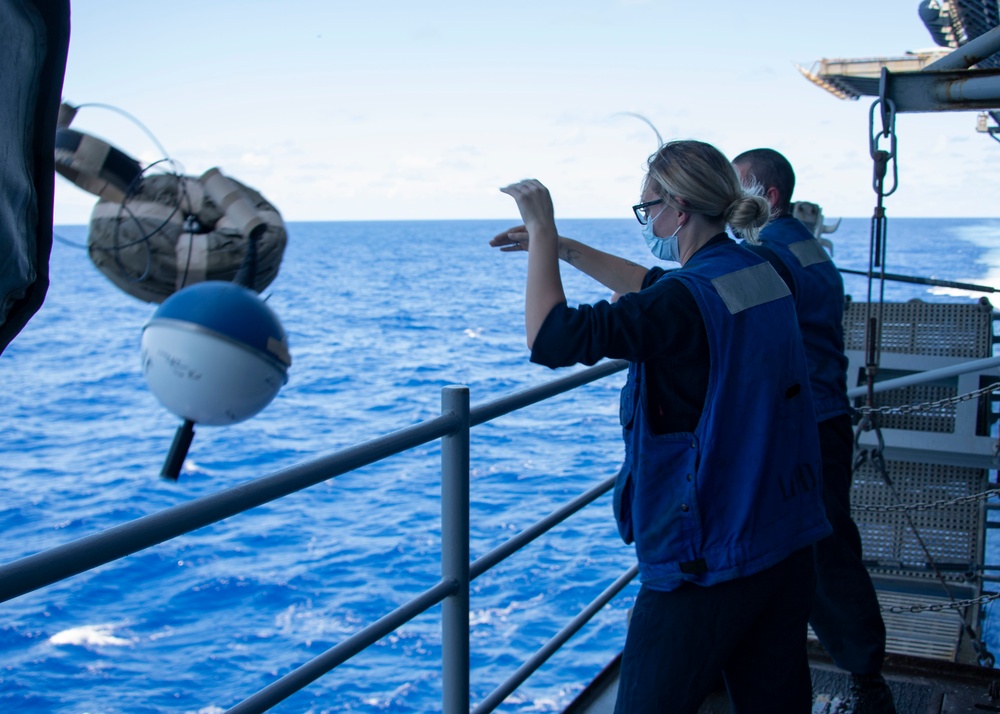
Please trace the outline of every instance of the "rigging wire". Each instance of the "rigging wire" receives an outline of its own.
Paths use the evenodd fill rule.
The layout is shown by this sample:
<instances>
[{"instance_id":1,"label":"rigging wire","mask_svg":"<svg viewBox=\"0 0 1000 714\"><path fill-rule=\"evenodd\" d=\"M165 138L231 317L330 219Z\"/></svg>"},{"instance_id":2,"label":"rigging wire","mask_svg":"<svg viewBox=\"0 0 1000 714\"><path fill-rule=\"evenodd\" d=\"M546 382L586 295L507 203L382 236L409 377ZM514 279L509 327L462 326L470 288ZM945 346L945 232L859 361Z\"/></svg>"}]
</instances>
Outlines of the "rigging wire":
<instances>
[{"instance_id":1,"label":"rigging wire","mask_svg":"<svg viewBox=\"0 0 1000 714\"><path fill-rule=\"evenodd\" d=\"M657 139L658 147L663 146L664 142L661 135L655 125L648 118L641 114L634 112L625 111L621 112L618 112L612 115L612 117L621 116L628 116L636 118L645 123L654 133Z\"/></svg>"},{"instance_id":2,"label":"rigging wire","mask_svg":"<svg viewBox=\"0 0 1000 714\"><path fill-rule=\"evenodd\" d=\"M111 254L118 272L122 279L132 283L140 283L148 278L152 269L152 251L149 241L163 230L185 206L191 205L182 165L171 156L152 131L134 115L114 105L103 103L92 102L78 105L77 110L87 107L102 108L116 113L124 117L140 129L159 151L162 157L143 167L126 189L125 195L119 207L112 237L113 246L109 248L90 246L92 250ZM174 177L177 183L176 201L167 217L151 230L145 230L142 221L127 204L141 191L143 177L152 169L162 164L168 165L172 169L163 173ZM122 251L140 244L144 245L146 264L140 276L132 275L122 261ZM189 235L188 256L180 284L185 287L189 276L194 235L193 229L197 222L185 220L185 231ZM130 218L138 228L139 238L125 242L120 242L123 224Z\"/></svg>"},{"instance_id":3,"label":"rigging wire","mask_svg":"<svg viewBox=\"0 0 1000 714\"><path fill-rule=\"evenodd\" d=\"M143 168L130 184L126 191L125 196L119 206L112 236L113 244L112 249L99 249L112 254L121 276L130 282L139 283L148 278L152 268L152 251L149 241L167 226L170 222L181 210L187 195L186 187L182 175L174 171L164 173L175 177L178 186L177 199L168 215L152 230L143 233L143 223L131 209L128 204L140 189L143 175L150 169L160 164L166 163L172 167L177 164L173 159L165 158L156 161ZM141 244L145 247L146 265L141 275L136 277L130 275L121 258L121 250ZM134 221L140 232L140 238L123 244L119 243L125 213Z\"/></svg>"},{"instance_id":4,"label":"rigging wire","mask_svg":"<svg viewBox=\"0 0 1000 714\"><path fill-rule=\"evenodd\" d=\"M169 159L169 154L156 137L139 119L130 113L114 105L104 103L93 102L81 104L76 106L77 110L88 107L102 108L117 113L130 121L138 127L151 141L156 147L162 156Z\"/></svg>"},{"instance_id":5,"label":"rigging wire","mask_svg":"<svg viewBox=\"0 0 1000 714\"><path fill-rule=\"evenodd\" d=\"M65 245L78 249L87 250L88 246L85 244L76 242L62 236L54 232L53 232L52 236L54 240Z\"/></svg>"}]
</instances>

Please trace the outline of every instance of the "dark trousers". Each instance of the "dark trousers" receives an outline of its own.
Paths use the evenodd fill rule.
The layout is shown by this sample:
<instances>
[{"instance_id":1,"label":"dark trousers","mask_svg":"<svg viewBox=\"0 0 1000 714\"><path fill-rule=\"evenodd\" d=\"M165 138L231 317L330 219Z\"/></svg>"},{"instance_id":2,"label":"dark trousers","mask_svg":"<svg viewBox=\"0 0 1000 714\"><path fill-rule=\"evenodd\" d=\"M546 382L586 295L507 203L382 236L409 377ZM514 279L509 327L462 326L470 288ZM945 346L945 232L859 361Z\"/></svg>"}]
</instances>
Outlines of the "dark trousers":
<instances>
[{"instance_id":1,"label":"dark trousers","mask_svg":"<svg viewBox=\"0 0 1000 714\"><path fill-rule=\"evenodd\" d=\"M674 591L663 592L641 587L631 617L622 660L615 714L642 714L651 713L694 714L717 682L721 670L736 714L807 714L812 708L811 684L806 649L808 611L814 587L811 548L802 549L765 571L708 587L687 584Z\"/></svg>"},{"instance_id":2,"label":"dark trousers","mask_svg":"<svg viewBox=\"0 0 1000 714\"><path fill-rule=\"evenodd\" d=\"M819 640L839 668L855 674L874 674L881 671L885 650L885 628L872 582L862 560L862 547L860 535L850 513L850 492L852 479L853 435L850 416L845 415L820 422L824 502L833 533L814 545L817 586L809 621Z\"/></svg>"}]
</instances>

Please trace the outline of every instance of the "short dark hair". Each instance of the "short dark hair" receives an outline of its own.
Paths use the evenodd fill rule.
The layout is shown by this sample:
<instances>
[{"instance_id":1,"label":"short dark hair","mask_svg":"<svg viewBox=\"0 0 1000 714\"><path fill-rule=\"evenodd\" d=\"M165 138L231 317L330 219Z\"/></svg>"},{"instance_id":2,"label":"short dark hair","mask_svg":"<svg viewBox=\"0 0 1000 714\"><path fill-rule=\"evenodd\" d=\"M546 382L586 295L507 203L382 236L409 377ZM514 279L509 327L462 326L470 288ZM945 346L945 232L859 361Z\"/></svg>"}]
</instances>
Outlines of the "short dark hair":
<instances>
[{"instance_id":1,"label":"short dark hair","mask_svg":"<svg viewBox=\"0 0 1000 714\"><path fill-rule=\"evenodd\" d=\"M795 175L790 162L780 153L770 148L759 148L743 152L732 160L734 165L746 165L753 178L765 191L771 188L777 189L778 195L776 209L779 214L786 214L790 212L791 200L795 185Z\"/></svg>"}]
</instances>

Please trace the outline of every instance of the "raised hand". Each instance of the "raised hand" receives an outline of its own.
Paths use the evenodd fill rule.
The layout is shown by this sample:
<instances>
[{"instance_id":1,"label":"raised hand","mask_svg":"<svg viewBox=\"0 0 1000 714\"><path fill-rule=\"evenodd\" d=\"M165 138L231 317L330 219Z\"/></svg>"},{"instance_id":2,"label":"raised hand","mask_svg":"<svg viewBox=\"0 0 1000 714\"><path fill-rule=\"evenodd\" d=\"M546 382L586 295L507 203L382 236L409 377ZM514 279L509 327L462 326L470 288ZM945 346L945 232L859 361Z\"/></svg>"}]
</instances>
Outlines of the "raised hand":
<instances>
[{"instance_id":1,"label":"raised hand","mask_svg":"<svg viewBox=\"0 0 1000 714\"><path fill-rule=\"evenodd\" d=\"M499 189L514 198L525 226L530 233L541 229L554 234L554 212L552 200L548 190L542 183L535 179L527 179Z\"/></svg>"},{"instance_id":2,"label":"raised hand","mask_svg":"<svg viewBox=\"0 0 1000 714\"><path fill-rule=\"evenodd\" d=\"M519 225L506 230L498 234L490 240L489 246L498 248L503 252L528 251L529 241L527 230L524 225Z\"/></svg>"}]
</instances>

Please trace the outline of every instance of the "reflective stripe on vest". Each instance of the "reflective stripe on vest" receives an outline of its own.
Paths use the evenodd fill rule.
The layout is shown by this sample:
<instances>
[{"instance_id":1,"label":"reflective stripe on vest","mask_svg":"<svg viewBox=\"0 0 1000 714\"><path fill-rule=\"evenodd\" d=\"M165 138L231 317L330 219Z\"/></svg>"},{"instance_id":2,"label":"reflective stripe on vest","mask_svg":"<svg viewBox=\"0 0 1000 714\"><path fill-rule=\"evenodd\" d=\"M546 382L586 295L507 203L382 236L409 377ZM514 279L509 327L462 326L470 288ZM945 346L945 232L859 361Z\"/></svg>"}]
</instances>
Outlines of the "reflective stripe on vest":
<instances>
[{"instance_id":1,"label":"reflective stripe on vest","mask_svg":"<svg viewBox=\"0 0 1000 714\"><path fill-rule=\"evenodd\" d=\"M788 248L795 256L803 267L808 267L814 264L831 261L830 256L817 239L809 239L788 244Z\"/></svg>"},{"instance_id":2,"label":"reflective stripe on vest","mask_svg":"<svg viewBox=\"0 0 1000 714\"><path fill-rule=\"evenodd\" d=\"M791 295L788 287L768 262L762 263L714 278L711 283L728 308L730 313L734 315L744 310Z\"/></svg>"}]
</instances>

